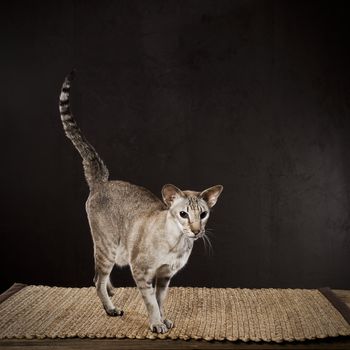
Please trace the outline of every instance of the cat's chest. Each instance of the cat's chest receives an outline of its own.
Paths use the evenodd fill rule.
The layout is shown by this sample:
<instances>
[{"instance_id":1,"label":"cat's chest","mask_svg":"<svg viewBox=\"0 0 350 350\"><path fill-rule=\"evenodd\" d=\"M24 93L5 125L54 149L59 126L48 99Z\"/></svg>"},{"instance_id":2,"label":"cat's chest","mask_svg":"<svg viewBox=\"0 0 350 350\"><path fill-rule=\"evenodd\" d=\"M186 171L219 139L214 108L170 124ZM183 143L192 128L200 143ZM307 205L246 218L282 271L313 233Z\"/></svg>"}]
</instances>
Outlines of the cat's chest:
<instances>
[{"instance_id":1,"label":"cat's chest","mask_svg":"<svg viewBox=\"0 0 350 350\"><path fill-rule=\"evenodd\" d=\"M171 252L164 260L165 263L168 267L172 274L174 274L182 268L184 267L187 262L191 252L191 249L187 249L178 251L175 252Z\"/></svg>"}]
</instances>

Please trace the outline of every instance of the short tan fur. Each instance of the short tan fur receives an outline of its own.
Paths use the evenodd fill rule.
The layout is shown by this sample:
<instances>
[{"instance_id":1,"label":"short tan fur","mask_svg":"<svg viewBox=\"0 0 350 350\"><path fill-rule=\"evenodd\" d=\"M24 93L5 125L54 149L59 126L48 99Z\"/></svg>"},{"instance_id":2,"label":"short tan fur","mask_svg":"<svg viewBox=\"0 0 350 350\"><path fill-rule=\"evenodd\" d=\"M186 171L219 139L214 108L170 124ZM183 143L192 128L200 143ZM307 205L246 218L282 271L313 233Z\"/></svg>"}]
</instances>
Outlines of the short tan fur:
<instances>
[{"instance_id":1,"label":"short tan fur","mask_svg":"<svg viewBox=\"0 0 350 350\"><path fill-rule=\"evenodd\" d=\"M85 176L91 192L86 203L86 209L94 244L95 276L94 280L97 292L107 314L111 316L122 316L124 311L114 306L110 298L113 292L113 287L110 281L110 274L114 265L123 266L129 265L136 284L142 296L148 312L150 330L159 333L164 333L174 326L173 322L165 317L163 306L170 280L187 262L192 250L194 241L205 235L205 226L209 218L210 210L215 204L223 189L221 185L214 186L201 192L183 191L171 184L164 185L162 189L162 200L146 189L123 181L109 181L107 168L95 150L84 137L73 118L70 108L69 98L71 82L73 75L72 72L64 81L61 92L59 106L61 118L66 135L72 142L82 157Z\"/></svg>"}]
</instances>

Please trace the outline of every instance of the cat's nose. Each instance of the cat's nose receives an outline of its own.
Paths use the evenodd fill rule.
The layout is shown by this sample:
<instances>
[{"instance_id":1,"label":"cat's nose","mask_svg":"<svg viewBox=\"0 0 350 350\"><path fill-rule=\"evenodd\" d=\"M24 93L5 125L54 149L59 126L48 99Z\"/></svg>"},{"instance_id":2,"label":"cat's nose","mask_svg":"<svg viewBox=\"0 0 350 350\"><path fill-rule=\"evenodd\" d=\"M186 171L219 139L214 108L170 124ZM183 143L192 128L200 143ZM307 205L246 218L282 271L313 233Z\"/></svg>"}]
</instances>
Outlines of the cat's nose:
<instances>
[{"instance_id":1,"label":"cat's nose","mask_svg":"<svg viewBox=\"0 0 350 350\"><path fill-rule=\"evenodd\" d=\"M196 229L194 230L191 231L196 235L200 233L200 229Z\"/></svg>"}]
</instances>

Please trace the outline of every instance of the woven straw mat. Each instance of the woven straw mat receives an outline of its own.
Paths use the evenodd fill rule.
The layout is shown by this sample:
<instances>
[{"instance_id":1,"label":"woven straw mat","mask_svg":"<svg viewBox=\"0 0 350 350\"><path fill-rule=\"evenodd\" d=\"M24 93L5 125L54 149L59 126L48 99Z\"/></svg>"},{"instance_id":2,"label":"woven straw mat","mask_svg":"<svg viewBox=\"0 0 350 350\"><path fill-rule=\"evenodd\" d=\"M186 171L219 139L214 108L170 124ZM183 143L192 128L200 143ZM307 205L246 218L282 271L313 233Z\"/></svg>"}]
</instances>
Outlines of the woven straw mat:
<instances>
[{"instance_id":1,"label":"woven straw mat","mask_svg":"<svg viewBox=\"0 0 350 350\"><path fill-rule=\"evenodd\" d=\"M154 334L148 328L147 312L139 292L136 288L117 288L112 299L115 305L123 309L125 313L123 317L111 317L107 316L96 294L95 288L68 288L37 286L27 286L0 304L0 339L11 338L66 338L70 337L93 338L124 338L153 339L157 338L186 339L261 341L281 342L350 335L350 326L324 295L317 290L293 289L227 289L174 287L169 289L165 309L167 317L175 322L175 327L165 334Z\"/></svg>"}]
</instances>

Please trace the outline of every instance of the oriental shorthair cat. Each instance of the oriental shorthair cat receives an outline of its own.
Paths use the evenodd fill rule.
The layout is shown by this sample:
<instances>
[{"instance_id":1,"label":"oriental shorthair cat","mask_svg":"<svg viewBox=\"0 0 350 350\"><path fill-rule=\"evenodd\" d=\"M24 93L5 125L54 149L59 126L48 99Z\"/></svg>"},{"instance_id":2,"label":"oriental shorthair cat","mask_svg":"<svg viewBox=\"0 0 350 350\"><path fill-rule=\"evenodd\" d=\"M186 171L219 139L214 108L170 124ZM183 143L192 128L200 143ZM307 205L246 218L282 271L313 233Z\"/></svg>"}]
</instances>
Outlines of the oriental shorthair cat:
<instances>
[{"instance_id":1,"label":"oriental shorthair cat","mask_svg":"<svg viewBox=\"0 0 350 350\"><path fill-rule=\"evenodd\" d=\"M85 175L90 191L86 204L86 209L94 245L95 274L94 281L98 295L107 314L111 316L122 316L124 311L114 306L110 298L113 294L113 287L110 281L110 274L114 265L123 266L129 265L135 282L142 296L148 312L150 329L154 332L165 333L175 325L165 316L163 306L170 280L187 262L195 240L205 237L205 226L209 218L210 210L215 204L223 189L222 185L217 185L200 192L187 190L183 191L171 184L164 185L162 189L162 200L145 188L123 181L110 181L108 169L91 144L86 140L72 116L69 99L71 83L74 74L72 73L66 77L61 90L59 108L65 134L70 139L82 158Z\"/></svg>"}]
</instances>

